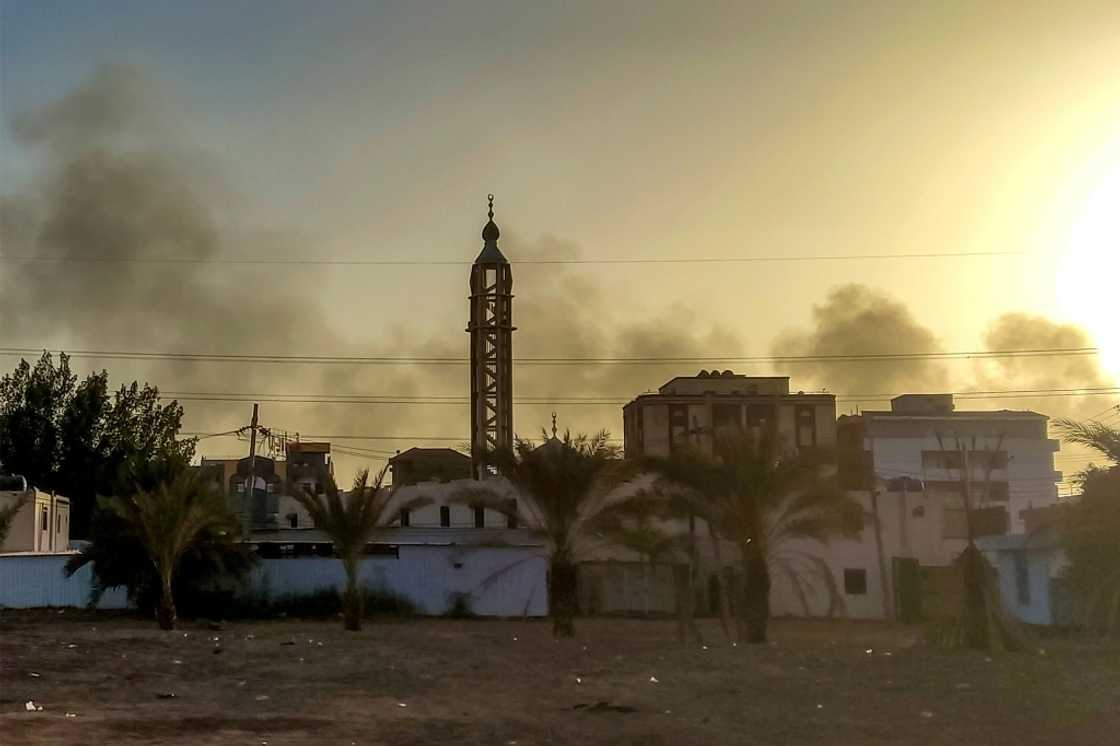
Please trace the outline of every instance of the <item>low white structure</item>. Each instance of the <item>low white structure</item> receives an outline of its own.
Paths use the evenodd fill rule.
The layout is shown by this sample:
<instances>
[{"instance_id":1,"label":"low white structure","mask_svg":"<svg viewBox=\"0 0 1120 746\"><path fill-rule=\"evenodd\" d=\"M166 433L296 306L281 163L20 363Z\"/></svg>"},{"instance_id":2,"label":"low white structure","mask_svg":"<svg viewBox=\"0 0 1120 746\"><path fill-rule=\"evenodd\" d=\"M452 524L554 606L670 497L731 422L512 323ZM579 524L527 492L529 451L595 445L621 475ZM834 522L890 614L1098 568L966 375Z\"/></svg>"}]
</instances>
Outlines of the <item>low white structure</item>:
<instances>
[{"instance_id":1,"label":"low white structure","mask_svg":"<svg viewBox=\"0 0 1120 746\"><path fill-rule=\"evenodd\" d=\"M4 483L0 489L0 509L24 500L24 505L12 519L7 537L0 547L0 553L19 552L29 552L44 553L69 551L70 513L70 503L68 498L48 493L30 486L23 477L3 476Z\"/></svg>"},{"instance_id":2,"label":"low white structure","mask_svg":"<svg viewBox=\"0 0 1120 746\"><path fill-rule=\"evenodd\" d=\"M407 598L421 614L438 615L448 612L458 599L479 616L542 616L547 614L547 555L543 546L525 531L500 529L391 527L377 531L361 567L363 585ZM254 532L251 539L262 559L249 578L248 588L275 596L309 593L325 587L342 588L345 580L341 562L333 556L329 538L317 529L285 529Z\"/></svg>"}]
</instances>

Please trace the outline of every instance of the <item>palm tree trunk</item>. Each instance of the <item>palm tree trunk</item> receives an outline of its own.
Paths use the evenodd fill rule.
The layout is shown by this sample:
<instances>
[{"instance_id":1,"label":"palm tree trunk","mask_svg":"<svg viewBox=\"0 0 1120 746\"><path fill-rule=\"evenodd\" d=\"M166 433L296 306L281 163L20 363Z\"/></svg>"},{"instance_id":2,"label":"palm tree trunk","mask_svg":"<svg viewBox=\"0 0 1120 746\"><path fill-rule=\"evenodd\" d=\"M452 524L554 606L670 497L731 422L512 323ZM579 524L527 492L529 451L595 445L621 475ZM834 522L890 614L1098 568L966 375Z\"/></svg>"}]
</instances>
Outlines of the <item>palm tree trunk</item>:
<instances>
[{"instance_id":1,"label":"palm tree trunk","mask_svg":"<svg viewBox=\"0 0 1120 746\"><path fill-rule=\"evenodd\" d=\"M653 561L651 557L648 563L643 563L643 616L648 617L650 612L650 599L651 589L650 576L653 565Z\"/></svg>"},{"instance_id":2,"label":"palm tree trunk","mask_svg":"<svg viewBox=\"0 0 1120 746\"><path fill-rule=\"evenodd\" d=\"M161 593L160 602L157 614L157 619L159 627L164 630L170 630L174 629L177 618L176 610L172 591L171 574L170 570L161 572Z\"/></svg>"},{"instance_id":3,"label":"palm tree trunk","mask_svg":"<svg viewBox=\"0 0 1120 746\"><path fill-rule=\"evenodd\" d=\"M362 626L364 600L358 582L358 567L356 561L346 561L344 565L346 576L346 585L343 598L344 629L348 631L360 631Z\"/></svg>"},{"instance_id":4,"label":"palm tree trunk","mask_svg":"<svg viewBox=\"0 0 1120 746\"><path fill-rule=\"evenodd\" d=\"M744 587L742 616L746 625L746 641L750 643L766 643L770 606L769 600L771 581L768 565L765 556L754 541L744 546Z\"/></svg>"},{"instance_id":5,"label":"palm tree trunk","mask_svg":"<svg viewBox=\"0 0 1120 746\"><path fill-rule=\"evenodd\" d=\"M574 637L574 619L577 601L576 595L577 585L577 566L569 557L555 557L551 558L548 580L549 608L553 621L553 637Z\"/></svg>"},{"instance_id":6,"label":"palm tree trunk","mask_svg":"<svg viewBox=\"0 0 1120 746\"><path fill-rule=\"evenodd\" d=\"M695 593L693 581L693 564L682 565L672 565L676 600L677 622L677 637L679 642L686 643L690 633L698 644L703 644L703 640L694 616L695 610Z\"/></svg>"},{"instance_id":7,"label":"palm tree trunk","mask_svg":"<svg viewBox=\"0 0 1120 746\"><path fill-rule=\"evenodd\" d=\"M716 560L717 568L717 578L719 590L719 610L721 623L726 639L732 640L732 617L730 603L730 590L722 560L718 536L714 533L709 524L709 535L713 549L713 554Z\"/></svg>"}]
</instances>

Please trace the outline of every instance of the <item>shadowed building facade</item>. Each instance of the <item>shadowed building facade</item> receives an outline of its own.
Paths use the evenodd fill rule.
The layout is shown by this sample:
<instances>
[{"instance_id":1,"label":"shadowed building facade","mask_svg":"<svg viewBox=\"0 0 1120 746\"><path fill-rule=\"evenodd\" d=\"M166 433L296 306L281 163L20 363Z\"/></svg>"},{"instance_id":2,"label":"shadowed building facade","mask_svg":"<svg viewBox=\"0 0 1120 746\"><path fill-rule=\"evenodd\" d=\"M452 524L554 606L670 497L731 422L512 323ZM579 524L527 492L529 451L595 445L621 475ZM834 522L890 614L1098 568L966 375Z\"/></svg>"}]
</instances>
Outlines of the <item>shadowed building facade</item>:
<instances>
[{"instance_id":1,"label":"shadowed building facade","mask_svg":"<svg viewBox=\"0 0 1120 746\"><path fill-rule=\"evenodd\" d=\"M473 478L480 479L490 474L484 465L486 452L513 447L512 401L512 274L510 264L498 247L499 229L493 219L493 195L489 195L489 219L482 231L483 248L472 267L470 281L470 318L467 330L470 334L471 354L471 470Z\"/></svg>"}]
</instances>

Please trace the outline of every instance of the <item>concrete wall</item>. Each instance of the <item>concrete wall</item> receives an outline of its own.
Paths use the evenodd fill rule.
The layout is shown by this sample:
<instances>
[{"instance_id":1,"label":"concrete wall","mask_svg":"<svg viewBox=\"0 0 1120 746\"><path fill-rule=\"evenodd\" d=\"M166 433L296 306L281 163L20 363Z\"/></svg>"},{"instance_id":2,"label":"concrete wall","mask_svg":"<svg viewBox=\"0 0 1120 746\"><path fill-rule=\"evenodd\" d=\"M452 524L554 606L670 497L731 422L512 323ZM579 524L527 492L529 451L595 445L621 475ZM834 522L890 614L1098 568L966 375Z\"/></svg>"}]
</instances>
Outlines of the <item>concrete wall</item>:
<instances>
[{"instance_id":1,"label":"concrete wall","mask_svg":"<svg viewBox=\"0 0 1120 746\"><path fill-rule=\"evenodd\" d=\"M361 577L364 584L389 591L408 598L422 614L439 615L448 610L456 593L469 594L471 611L482 616L543 616L547 614L547 560L537 548L461 547L439 546L400 546L399 557L370 557L362 562ZM274 595L309 593L324 587L342 588L345 580L341 562L333 558L263 559L248 579L250 587Z\"/></svg>"},{"instance_id":2,"label":"concrete wall","mask_svg":"<svg viewBox=\"0 0 1120 746\"><path fill-rule=\"evenodd\" d=\"M48 554L18 554L0 555L0 608L85 607L89 601L92 584L92 569L88 564L68 579L62 571L71 554ZM126 591L122 588L109 590L103 595L98 607L104 609L124 609L127 604Z\"/></svg>"},{"instance_id":3,"label":"concrete wall","mask_svg":"<svg viewBox=\"0 0 1120 746\"><path fill-rule=\"evenodd\" d=\"M1006 609L1022 622L1038 625L1055 624L1051 594L1051 580L1059 575L1064 561L1061 550L1053 548L1034 548L1024 550L999 552L997 565L1001 598ZM1028 603L1022 603L1018 593L1017 570L1017 555L1026 563L1029 591Z\"/></svg>"},{"instance_id":4,"label":"concrete wall","mask_svg":"<svg viewBox=\"0 0 1120 746\"><path fill-rule=\"evenodd\" d=\"M422 614L438 615L447 611L455 593L469 594L472 612L485 616L543 616L547 614L547 560L534 548L453 547L443 546L401 546L398 557L370 557L362 563L362 579L368 584L407 597ZM92 568L88 565L68 579L62 570L69 555L50 554L0 555L0 608L86 607L92 585ZM308 593L324 587L343 588L344 575L340 561L332 558L263 559L250 575L248 587L275 595ZM107 591L97 608L120 609L128 605L124 588Z\"/></svg>"},{"instance_id":5,"label":"concrete wall","mask_svg":"<svg viewBox=\"0 0 1120 746\"><path fill-rule=\"evenodd\" d=\"M589 615L626 613L671 614L675 612L676 598L672 566L664 563L653 564L638 561L628 562L607 561L603 562L582 562L579 567L579 601L580 611Z\"/></svg>"}]
</instances>

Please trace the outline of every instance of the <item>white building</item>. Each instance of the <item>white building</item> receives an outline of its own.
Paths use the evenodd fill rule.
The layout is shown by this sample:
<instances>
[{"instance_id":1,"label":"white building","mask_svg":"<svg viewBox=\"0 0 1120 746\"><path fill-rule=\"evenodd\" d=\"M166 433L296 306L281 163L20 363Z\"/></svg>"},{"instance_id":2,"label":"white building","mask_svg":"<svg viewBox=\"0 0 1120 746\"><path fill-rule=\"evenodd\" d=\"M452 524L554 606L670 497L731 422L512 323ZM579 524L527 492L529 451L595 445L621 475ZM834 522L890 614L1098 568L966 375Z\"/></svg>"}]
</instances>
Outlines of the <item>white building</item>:
<instances>
[{"instance_id":1,"label":"white building","mask_svg":"<svg viewBox=\"0 0 1120 746\"><path fill-rule=\"evenodd\" d=\"M0 508L5 508L23 500L23 506L12 519L7 537L0 547L0 553L28 552L37 553L59 553L69 551L70 503L68 498L41 491L29 485L22 476L4 476L0 488Z\"/></svg>"},{"instance_id":2,"label":"white building","mask_svg":"<svg viewBox=\"0 0 1120 746\"><path fill-rule=\"evenodd\" d=\"M827 550L804 547L826 557L849 616L868 618L906 617L913 602L931 609L943 604L932 588L940 583L947 586L945 570L965 547L968 535L962 490L967 482L973 508L973 531L978 537L1024 533L1024 512L1054 504L1062 475L1054 469L1053 457L1060 444L1047 436L1047 416L1027 411L955 411L952 394L924 395L909 394L893 398L891 411L871 411L839 418L837 432L840 480L865 507L865 525L858 540L834 541ZM774 613L804 614L804 604L789 581L775 578ZM810 595L810 612L820 614L828 609L822 592ZM924 598L914 602L913 592Z\"/></svg>"}]
</instances>

